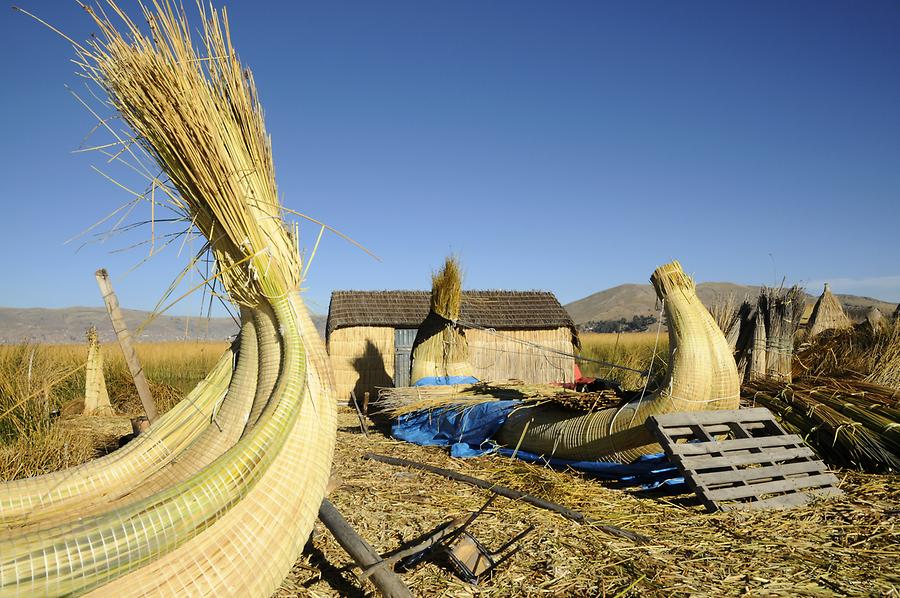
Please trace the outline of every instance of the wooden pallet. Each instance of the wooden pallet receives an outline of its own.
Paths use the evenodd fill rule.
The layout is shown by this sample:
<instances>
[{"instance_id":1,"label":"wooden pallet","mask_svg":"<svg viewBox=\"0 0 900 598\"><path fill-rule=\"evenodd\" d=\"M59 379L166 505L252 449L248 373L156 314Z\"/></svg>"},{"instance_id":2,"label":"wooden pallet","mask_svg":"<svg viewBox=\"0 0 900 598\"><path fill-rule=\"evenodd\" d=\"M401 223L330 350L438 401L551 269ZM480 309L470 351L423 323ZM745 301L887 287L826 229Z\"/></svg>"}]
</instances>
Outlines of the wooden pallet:
<instances>
[{"instance_id":1,"label":"wooden pallet","mask_svg":"<svg viewBox=\"0 0 900 598\"><path fill-rule=\"evenodd\" d=\"M838 481L799 436L787 433L776 421L768 408L753 408L730 411L675 413L649 417L646 424L659 441L668 456L683 474L686 481L710 511L744 509L785 508L806 504L815 497L837 495L843 493L833 485Z\"/></svg>"}]
</instances>

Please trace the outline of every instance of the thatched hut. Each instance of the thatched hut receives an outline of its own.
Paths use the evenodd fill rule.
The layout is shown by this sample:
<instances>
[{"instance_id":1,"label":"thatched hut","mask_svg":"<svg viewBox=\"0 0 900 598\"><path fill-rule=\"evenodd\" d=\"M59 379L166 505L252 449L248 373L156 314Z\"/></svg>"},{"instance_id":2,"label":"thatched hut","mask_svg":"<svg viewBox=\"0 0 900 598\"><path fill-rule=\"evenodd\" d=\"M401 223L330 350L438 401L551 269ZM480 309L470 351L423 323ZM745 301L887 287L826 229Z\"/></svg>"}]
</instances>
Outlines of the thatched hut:
<instances>
[{"instance_id":1,"label":"thatched hut","mask_svg":"<svg viewBox=\"0 0 900 598\"><path fill-rule=\"evenodd\" d=\"M469 346L469 360L475 377L484 380L517 379L532 383L572 381L574 377L574 359L570 356L580 344L573 321L552 293L540 291L463 291L459 320ZM326 329L326 342L336 378L339 401L345 402L353 390L359 398L366 391L374 393L377 386L408 386L412 346L418 329L430 312L431 293L424 291L334 291L331 298Z\"/></svg>"},{"instance_id":2,"label":"thatched hut","mask_svg":"<svg viewBox=\"0 0 900 598\"><path fill-rule=\"evenodd\" d=\"M832 294L828 283L825 283L823 292L817 301L814 307L808 323L810 338L826 330L835 329L844 329L852 327L852 323L846 314L839 300Z\"/></svg>"}]
</instances>

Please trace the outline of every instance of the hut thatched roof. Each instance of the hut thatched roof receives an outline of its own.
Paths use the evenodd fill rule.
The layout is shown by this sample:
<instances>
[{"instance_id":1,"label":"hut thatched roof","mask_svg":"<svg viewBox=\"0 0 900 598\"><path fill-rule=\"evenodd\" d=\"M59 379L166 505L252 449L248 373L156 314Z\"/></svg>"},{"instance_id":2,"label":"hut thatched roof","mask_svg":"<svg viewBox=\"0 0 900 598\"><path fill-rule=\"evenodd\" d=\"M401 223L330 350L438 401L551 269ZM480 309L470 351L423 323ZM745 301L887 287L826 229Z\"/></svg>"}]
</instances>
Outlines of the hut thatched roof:
<instances>
[{"instance_id":1,"label":"hut thatched roof","mask_svg":"<svg viewBox=\"0 0 900 598\"><path fill-rule=\"evenodd\" d=\"M893 317L896 318L900 318L900 304L898 304L893 314Z\"/></svg>"},{"instance_id":2,"label":"hut thatched roof","mask_svg":"<svg viewBox=\"0 0 900 598\"><path fill-rule=\"evenodd\" d=\"M816 302L809 320L809 332L810 336L814 336L826 330L833 329L842 329L851 327L852 323L844 311L840 302L831 292L828 283L826 283L822 294Z\"/></svg>"},{"instance_id":3,"label":"hut thatched roof","mask_svg":"<svg viewBox=\"0 0 900 598\"><path fill-rule=\"evenodd\" d=\"M463 291L460 321L483 327L504 330L531 330L569 327L575 336L575 323L552 293L544 291ZM417 328L429 314L431 293L427 291L348 291L333 291L331 298L327 324L328 337L335 329L357 326L384 326L396 328Z\"/></svg>"}]
</instances>

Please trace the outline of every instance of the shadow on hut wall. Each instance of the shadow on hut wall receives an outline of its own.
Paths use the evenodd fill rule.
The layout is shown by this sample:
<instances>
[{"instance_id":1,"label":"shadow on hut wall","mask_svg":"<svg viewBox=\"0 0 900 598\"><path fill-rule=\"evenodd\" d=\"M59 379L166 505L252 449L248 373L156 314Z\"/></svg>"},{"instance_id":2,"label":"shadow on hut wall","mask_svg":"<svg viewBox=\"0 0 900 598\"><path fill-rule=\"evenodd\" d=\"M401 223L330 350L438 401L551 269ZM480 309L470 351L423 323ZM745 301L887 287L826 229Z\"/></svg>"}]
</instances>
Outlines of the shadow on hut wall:
<instances>
[{"instance_id":1,"label":"shadow on hut wall","mask_svg":"<svg viewBox=\"0 0 900 598\"><path fill-rule=\"evenodd\" d=\"M369 411L370 417L377 409L377 387L390 387L394 385L392 378L386 369L383 354L371 340L367 340L363 354L353 360L352 364L358 375L358 379L353 390L361 409L365 391L370 393ZM381 424L373 418L376 423Z\"/></svg>"}]
</instances>

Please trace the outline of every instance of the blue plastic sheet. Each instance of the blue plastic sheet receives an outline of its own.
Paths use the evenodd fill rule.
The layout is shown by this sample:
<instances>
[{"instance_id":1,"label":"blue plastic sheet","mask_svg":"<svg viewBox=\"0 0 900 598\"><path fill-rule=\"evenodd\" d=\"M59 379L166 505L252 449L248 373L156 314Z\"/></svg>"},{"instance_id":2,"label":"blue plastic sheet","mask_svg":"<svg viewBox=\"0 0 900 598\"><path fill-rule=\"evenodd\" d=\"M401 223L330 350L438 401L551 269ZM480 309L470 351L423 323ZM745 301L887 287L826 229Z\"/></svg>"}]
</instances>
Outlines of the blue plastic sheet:
<instances>
[{"instance_id":1,"label":"blue plastic sheet","mask_svg":"<svg viewBox=\"0 0 900 598\"><path fill-rule=\"evenodd\" d=\"M479 381L477 378L470 376L443 376L439 377L426 377L418 380L411 386L438 386L464 384L473 384Z\"/></svg>"},{"instance_id":2,"label":"blue plastic sheet","mask_svg":"<svg viewBox=\"0 0 900 598\"><path fill-rule=\"evenodd\" d=\"M513 457L514 450L497 446L491 439L505 422L509 414L521 401L506 400L478 404L462 409L453 407L429 411L422 411L402 416L392 425L392 435L398 439L425 446L449 446L451 455L460 458L472 457L492 453ZM665 488L678 489L685 481L663 453L643 456L628 464L593 461L579 461L553 458L549 459L539 455L519 450L514 457L530 462L560 469L572 468L602 479L619 481L626 485L640 485L645 489Z\"/></svg>"},{"instance_id":3,"label":"blue plastic sheet","mask_svg":"<svg viewBox=\"0 0 900 598\"><path fill-rule=\"evenodd\" d=\"M396 438L422 446L449 446L459 444L477 449L496 433L506 420L508 415L520 401L506 400L478 404L464 409L447 408L430 411L420 411L401 416L392 426L392 435Z\"/></svg>"}]
</instances>

